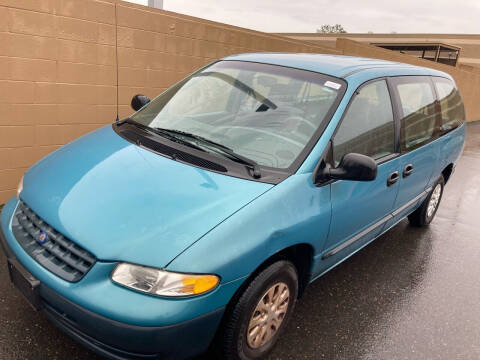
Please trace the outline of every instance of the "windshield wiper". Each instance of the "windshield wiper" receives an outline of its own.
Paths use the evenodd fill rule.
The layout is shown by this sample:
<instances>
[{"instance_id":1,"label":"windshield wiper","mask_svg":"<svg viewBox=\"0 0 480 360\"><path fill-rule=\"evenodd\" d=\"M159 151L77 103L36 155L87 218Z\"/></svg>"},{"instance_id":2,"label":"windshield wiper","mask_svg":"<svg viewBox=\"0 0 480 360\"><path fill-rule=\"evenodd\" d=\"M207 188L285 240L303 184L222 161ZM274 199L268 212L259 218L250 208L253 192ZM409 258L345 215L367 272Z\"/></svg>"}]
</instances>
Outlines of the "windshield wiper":
<instances>
[{"instance_id":1,"label":"windshield wiper","mask_svg":"<svg viewBox=\"0 0 480 360\"><path fill-rule=\"evenodd\" d=\"M235 159L235 161L242 163L248 167L252 169L253 175L253 177L257 179L261 177L260 167L259 166L255 161L245 157L222 145L220 148L224 153L231 157Z\"/></svg>"},{"instance_id":2,"label":"windshield wiper","mask_svg":"<svg viewBox=\"0 0 480 360\"><path fill-rule=\"evenodd\" d=\"M171 134L172 133L168 129L154 128L144 125L128 118L121 123L128 123L138 127L144 130L155 134L160 136L165 137L172 141L185 145L200 151L205 152L206 150L201 147L194 144L190 142L177 137Z\"/></svg>"},{"instance_id":3,"label":"windshield wiper","mask_svg":"<svg viewBox=\"0 0 480 360\"><path fill-rule=\"evenodd\" d=\"M252 169L253 175L253 177L257 179L261 177L260 167L259 166L255 161L245 157L222 145L220 149L226 154L241 163Z\"/></svg>"},{"instance_id":4,"label":"windshield wiper","mask_svg":"<svg viewBox=\"0 0 480 360\"><path fill-rule=\"evenodd\" d=\"M277 109L277 105L267 98L258 92L241 81L229 75L223 73L217 72L203 72L196 75L196 77L205 76L210 76L215 77L224 81L240 90L253 98L264 105L264 110L259 111L265 111L269 109L269 108L273 110Z\"/></svg>"},{"instance_id":5,"label":"windshield wiper","mask_svg":"<svg viewBox=\"0 0 480 360\"><path fill-rule=\"evenodd\" d=\"M207 151L201 147L180 138L174 135L179 135L191 138L205 143L220 150L224 153L228 155L228 157L247 166L252 169L254 179L255 178L260 178L261 176L259 165L254 161L234 152L231 148L211 140L205 138L201 136L179 130L163 128L153 128L137 122L129 118L127 118L120 123L120 125L124 123L129 123L146 131L168 138L172 141L178 142L204 152Z\"/></svg>"},{"instance_id":6,"label":"windshield wiper","mask_svg":"<svg viewBox=\"0 0 480 360\"><path fill-rule=\"evenodd\" d=\"M205 143L220 150L234 160L243 164L252 169L254 178L261 178L260 167L255 161L245 157L235 152L230 148L224 145L198 135L192 133L186 132L180 130L160 128L154 128L155 130L185 136Z\"/></svg>"},{"instance_id":7,"label":"windshield wiper","mask_svg":"<svg viewBox=\"0 0 480 360\"><path fill-rule=\"evenodd\" d=\"M233 150L221 144L208 139L198 135L192 133L174 129L161 128L157 127L153 129L163 132L165 132L171 134L176 134L191 138L197 140L210 144L216 147L228 150Z\"/></svg>"}]
</instances>

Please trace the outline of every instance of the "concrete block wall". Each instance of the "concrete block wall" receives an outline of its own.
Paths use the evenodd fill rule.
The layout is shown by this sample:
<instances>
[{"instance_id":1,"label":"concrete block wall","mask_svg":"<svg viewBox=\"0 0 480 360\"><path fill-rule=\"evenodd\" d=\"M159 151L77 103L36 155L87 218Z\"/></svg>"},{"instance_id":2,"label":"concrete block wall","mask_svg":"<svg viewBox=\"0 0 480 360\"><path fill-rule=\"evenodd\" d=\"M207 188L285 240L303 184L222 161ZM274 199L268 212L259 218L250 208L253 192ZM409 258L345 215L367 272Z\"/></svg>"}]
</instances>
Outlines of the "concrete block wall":
<instances>
[{"instance_id":1,"label":"concrete block wall","mask_svg":"<svg viewBox=\"0 0 480 360\"><path fill-rule=\"evenodd\" d=\"M12 195L23 172L35 162L58 147L99 126L112 121L116 114L115 4L111 2L67 0L0 0L0 203L4 202Z\"/></svg>"},{"instance_id":2,"label":"concrete block wall","mask_svg":"<svg viewBox=\"0 0 480 360\"><path fill-rule=\"evenodd\" d=\"M181 78L199 67L220 57L235 53L257 51L318 52L338 53L334 50L290 39L213 22L116 0L0 0L0 204L4 203L14 194L19 180L26 169L38 160L62 145L105 124L113 122L118 112L121 117L131 113L129 105L132 96L139 93L153 97Z\"/></svg>"}]
</instances>

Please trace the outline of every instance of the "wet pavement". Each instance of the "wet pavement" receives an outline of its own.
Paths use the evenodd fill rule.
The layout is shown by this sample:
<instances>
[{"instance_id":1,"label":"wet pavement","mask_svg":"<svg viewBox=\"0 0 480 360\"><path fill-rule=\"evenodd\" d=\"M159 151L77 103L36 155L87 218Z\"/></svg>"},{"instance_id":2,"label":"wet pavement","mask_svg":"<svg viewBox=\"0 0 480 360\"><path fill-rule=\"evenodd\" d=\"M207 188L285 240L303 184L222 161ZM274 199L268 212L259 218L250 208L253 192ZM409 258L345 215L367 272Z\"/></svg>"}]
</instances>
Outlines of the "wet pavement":
<instances>
[{"instance_id":1,"label":"wet pavement","mask_svg":"<svg viewBox=\"0 0 480 360\"><path fill-rule=\"evenodd\" d=\"M423 229L411 228L405 220L358 253L311 285L297 306L287 330L269 359L480 359L480 123L468 125L467 145L454 174L445 189L441 205L430 227ZM101 359L99 357L77 344L50 324L42 314L33 312L9 282L5 270L0 270L0 360L33 359ZM5 258L0 256L0 269L6 269Z\"/></svg>"}]
</instances>

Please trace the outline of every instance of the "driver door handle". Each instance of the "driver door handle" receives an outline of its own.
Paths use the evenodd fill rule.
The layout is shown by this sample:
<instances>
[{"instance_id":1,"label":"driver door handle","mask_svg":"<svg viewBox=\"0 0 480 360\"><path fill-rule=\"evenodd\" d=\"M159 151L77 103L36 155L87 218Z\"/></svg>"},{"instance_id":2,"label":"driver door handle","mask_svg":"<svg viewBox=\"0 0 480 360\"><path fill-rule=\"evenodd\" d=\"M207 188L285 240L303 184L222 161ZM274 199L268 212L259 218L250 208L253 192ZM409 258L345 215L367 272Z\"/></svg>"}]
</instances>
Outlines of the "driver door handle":
<instances>
[{"instance_id":1,"label":"driver door handle","mask_svg":"<svg viewBox=\"0 0 480 360\"><path fill-rule=\"evenodd\" d=\"M387 186L390 186L394 184L399 180L400 176L399 172L397 171L395 171L388 176L387 181Z\"/></svg>"},{"instance_id":2,"label":"driver door handle","mask_svg":"<svg viewBox=\"0 0 480 360\"><path fill-rule=\"evenodd\" d=\"M409 164L407 165L406 165L403 171L403 174L402 174L404 178L407 177L413 173L414 169L414 168L413 164Z\"/></svg>"}]
</instances>

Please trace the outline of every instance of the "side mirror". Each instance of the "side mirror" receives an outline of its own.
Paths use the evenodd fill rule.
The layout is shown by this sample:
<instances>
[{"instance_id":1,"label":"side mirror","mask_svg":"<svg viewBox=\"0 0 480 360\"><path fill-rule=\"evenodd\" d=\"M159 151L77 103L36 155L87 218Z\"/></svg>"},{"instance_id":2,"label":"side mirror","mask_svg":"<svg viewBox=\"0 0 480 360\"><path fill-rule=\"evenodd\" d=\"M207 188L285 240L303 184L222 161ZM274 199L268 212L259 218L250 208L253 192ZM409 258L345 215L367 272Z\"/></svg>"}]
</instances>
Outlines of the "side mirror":
<instances>
[{"instance_id":1,"label":"side mirror","mask_svg":"<svg viewBox=\"0 0 480 360\"><path fill-rule=\"evenodd\" d=\"M337 168L326 167L324 170L326 178L333 179L345 180L364 181L371 181L376 179L377 175L377 164L373 158L357 153L350 153L343 156Z\"/></svg>"},{"instance_id":2,"label":"side mirror","mask_svg":"<svg viewBox=\"0 0 480 360\"><path fill-rule=\"evenodd\" d=\"M146 96L141 94L138 94L134 96L131 101L131 106L136 112L151 101L149 97Z\"/></svg>"}]
</instances>

